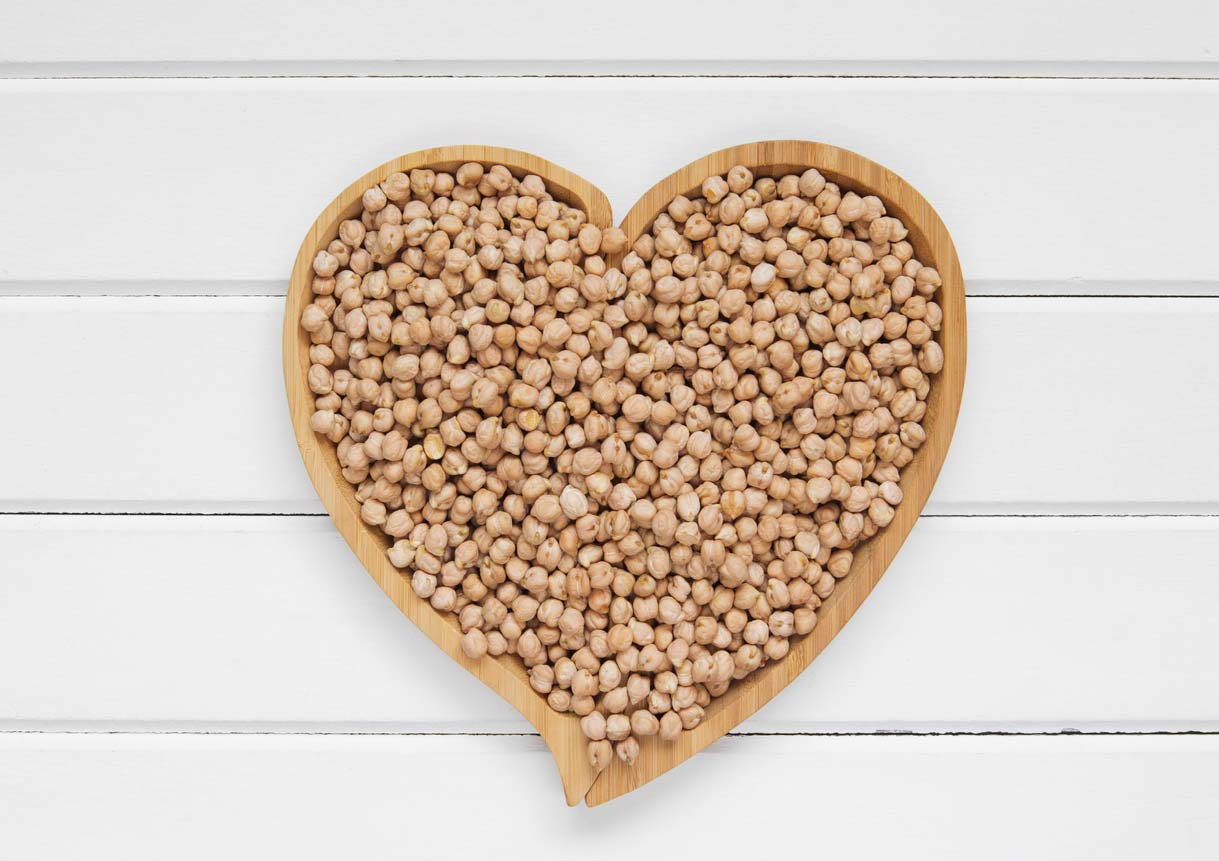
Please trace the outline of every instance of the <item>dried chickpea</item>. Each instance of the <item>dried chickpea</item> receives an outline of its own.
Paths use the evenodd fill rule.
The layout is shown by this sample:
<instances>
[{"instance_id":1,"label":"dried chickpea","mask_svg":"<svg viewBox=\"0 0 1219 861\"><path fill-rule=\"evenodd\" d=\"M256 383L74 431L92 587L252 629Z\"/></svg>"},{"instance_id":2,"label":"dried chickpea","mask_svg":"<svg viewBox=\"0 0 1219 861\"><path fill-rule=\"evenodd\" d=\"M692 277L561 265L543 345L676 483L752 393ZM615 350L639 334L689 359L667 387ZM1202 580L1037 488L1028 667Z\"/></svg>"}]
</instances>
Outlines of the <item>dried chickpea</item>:
<instances>
[{"instance_id":1,"label":"dried chickpea","mask_svg":"<svg viewBox=\"0 0 1219 861\"><path fill-rule=\"evenodd\" d=\"M458 618L461 650L470 661L510 655L526 665L530 685L554 710L578 715L593 767L635 762L643 737L667 744L703 721L706 707L739 679L788 654L792 640L814 630L819 606L850 571L858 546L892 522L903 499L901 475L928 437L923 422L934 377L943 370L941 275L911 247L906 226L876 197L828 182L817 169L769 177L739 165L672 199L641 237L600 225L553 195L542 178L471 161L451 173L422 169L392 175L363 193L360 215L344 221L312 260L313 294L299 321L310 340L306 385L315 400L309 427L332 442L366 524L391 538L388 557L419 597Z\"/></svg>"}]
</instances>

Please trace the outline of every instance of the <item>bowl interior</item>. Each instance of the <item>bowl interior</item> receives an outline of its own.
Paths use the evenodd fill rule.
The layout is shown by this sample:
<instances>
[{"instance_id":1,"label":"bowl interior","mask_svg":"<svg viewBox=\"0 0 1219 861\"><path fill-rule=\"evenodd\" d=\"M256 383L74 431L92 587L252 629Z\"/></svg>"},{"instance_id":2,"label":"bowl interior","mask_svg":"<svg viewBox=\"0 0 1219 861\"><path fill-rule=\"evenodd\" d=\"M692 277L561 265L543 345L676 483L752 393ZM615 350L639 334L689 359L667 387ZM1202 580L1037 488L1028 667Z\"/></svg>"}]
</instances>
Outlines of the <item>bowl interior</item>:
<instances>
[{"instance_id":1,"label":"bowl interior","mask_svg":"<svg viewBox=\"0 0 1219 861\"><path fill-rule=\"evenodd\" d=\"M932 381L923 422L928 438L902 472L903 501L896 507L894 520L876 535L857 546L851 570L819 608L817 628L803 638L793 638L790 654L735 682L706 708L703 723L673 743L663 744L655 738L642 739L640 758L632 768L615 761L593 786L587 801L594 805L628 792L683 761L746 719L777 694L820 653L862 603L894 557L925 504L943 462L955 424L964 380L965 354L964 285L955 249L944 225L929 203L904 180L874 162L841 148L803 141L768 141L718 151L688 165L653 187L629 212L622 225L630 241L648 229L676 195L699 196L703 178L724 174L734 165L743 164L757 176L781 177L813 167L845 191L877 195L885 204L887 213L902 219L918 260L939 270L944 284L935 296L945 315L937 339L945 349L945 367Z\"/></svg>"},{"instance_id":2,"label":"bowl interior","mask_svg":"<svg viewBox=\"0 0 1219 861\"><path fill-rule=\"evenodd\" d=\"M340 225L343 221L359 217L363 207L362 194L368 188L380 182L392 173L419 168L452 173L467 162L478 161L488 168L494 164L504 165L519 179L533 172L543 177L552 196L562 202L603 218L600 226L609 226L609 204L600 193L590 194L586 183L574 182L567 172L553 166L549 169L556 177L540 171L549 170L540 160L513 159L508 150L504 151L505 159L451 158L433 161L423 161L407 157L383 165L356 181L335 200L319 218L302 248L292 275L288 297L301 310L310 300L313 275L311 265L313 255L337 238ZM315 437L327 470L335 484L350 491L351 503L358 509L353 490L343 477L334 446ZM304 380L310 363L308 356L310 341L308 334L297 325L295 350L300 379ZM380 530L364 526L374 541L385 551L393 542ZM457 623L451 615L436 613L457 630ZM510 660L514 666L519 667L520 661Z\"/></svg>"},{"instance_id":3,"label":"bowl interior","mask_svg":"<svg viewBox=\"0 0 1219 861\"><path fill-rule=\"evenodd\" d=\"M467 161L506 165L518 178L532 172L542 177L555 198L584 210L595 225L610 226L610 208L604 194L579 177L527 153L484 147L451 147L417 152L382 165L354 182L323 211L302 243L289 285L284 324L285 378L297 441L314 484L337 526L382 589L442 649L512 703L543 735L555 753L571 804L596 780L587 801L596 804L637 787L691 756L757 710L811 662L850 617L887 567L926 502L950 441L963 384L965 343L964 286L952 241L935 211L910 185L880 166L844 149L805 142L763 142L716 152L685 167L651 188L621 222L630 243L648 228L676 194L697 195L703 179L742 163L759 176L777 177L815 167L843 189L881 197L889 214L901 218L919 260L940 270L944 284L935 297L945 314L938 338L945 350L945 368L932 382L924 424L928 439L902 473L903 499L891 524L855 549L853 569L818 610L818 626L808 635L793 640L789 655L736 682L707 708L704 722L672 744L642 738L640 760L631 768L616 761L599 778L588 771L576 716L553 712L529 686L524 664L514 655L470 661L459 650L460 629L454 616L435 611L409 588L409 579L388 562L389 537L362 522L353 488L344 480L334 446L309 429L313 398L306 385L309 337L297 324L302 309L311 300L312 256L336 237L341 221L359 216L363 191L395 172L423 167L451 172Z\"/></svg>"}]
</instances>

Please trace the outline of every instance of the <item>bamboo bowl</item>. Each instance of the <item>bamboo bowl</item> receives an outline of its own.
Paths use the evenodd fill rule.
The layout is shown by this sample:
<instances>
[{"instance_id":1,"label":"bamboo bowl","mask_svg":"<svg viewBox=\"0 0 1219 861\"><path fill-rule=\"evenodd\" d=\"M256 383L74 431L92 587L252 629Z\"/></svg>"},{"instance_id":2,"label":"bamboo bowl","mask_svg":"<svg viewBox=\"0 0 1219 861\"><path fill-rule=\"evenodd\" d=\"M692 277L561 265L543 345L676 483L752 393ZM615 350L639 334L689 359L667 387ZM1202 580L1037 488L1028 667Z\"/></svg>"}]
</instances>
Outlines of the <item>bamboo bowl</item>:
<instances>
[{"instance_id":1,"label":"bamboo bowl","mask_svg":"<svg viewBox=\"0 0 1219 861\"><path fill-rule=\"evenodd\" d=\"M585 211L594 225L611 227L611 208L605 195L587 181L547 161L524 152L485 146L456 146L423 150L386 162L355 181L327 206L307 233L297 255L287 294L283 332L284 373L291 421L306 469L323 503L345 540L388 598L444 652L514 706L537 729L554 756L568 804L600 804L638 788L699 752L763 706L809 665L853 615L894 558L927 501L951 441L963 391L966 351L965 290L956 250L943 223L928 202L904 180L879 165L850 151L824 144L799 141L765 141L725 149L696 160L653 186L628 213L621 226L632 243L676 195L696 192L704 178L741 163L760 176L779 176L815 167L829 180L862 194L876 194L906 226L917 257L940 272L943 285L937 298L944 311L939 339L945 352L945 366L932 383L924 425L928 438L902 473L903 498L890 525L857 548L853 568L819 609L817 626L809 635L794 639L789 655L734 684L708 707L702 724L668 744L654 737L642 739L639 760L630 768L617 760L599 774L590 767L577 716L554 712L530 686L522 661L511 655L470 660L461 652L459 628L454 617L440 614L411 591L409 578L392 566L386 555L390 539L361 521L353 489L342 477L334 445L309 429L313 398L306 384L309 338L298 324L301 312L311 299L312 257L336 237L341 221L359 215L363 191L394 173L425 167L451 172L464 162L505 165L518 177L530 172L541 176L554 196Z\"/></svg>"}]
</instances>

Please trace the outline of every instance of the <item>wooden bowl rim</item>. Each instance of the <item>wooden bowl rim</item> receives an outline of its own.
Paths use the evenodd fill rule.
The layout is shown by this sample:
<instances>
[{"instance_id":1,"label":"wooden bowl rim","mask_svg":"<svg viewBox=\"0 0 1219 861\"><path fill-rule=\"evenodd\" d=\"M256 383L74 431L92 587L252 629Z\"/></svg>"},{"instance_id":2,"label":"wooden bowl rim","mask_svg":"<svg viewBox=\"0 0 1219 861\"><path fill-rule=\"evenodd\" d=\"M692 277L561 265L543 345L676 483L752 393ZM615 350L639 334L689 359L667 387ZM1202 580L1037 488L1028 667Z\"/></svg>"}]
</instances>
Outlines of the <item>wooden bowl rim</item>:
<instances>
[{"instance_id":1,"label":"wooden bowl rim","mask_svg":"<svg viewBox=\"0 0 1219 861\"><path fill-rule=\"evenodd\" d=\"M568 804L599 804L636 789L694 755L762 707L812 662L845 624L880 579L923 509L946 455L958 415L964 380L966 352L965 289L957 253L945 225L925 198L901 177L856 153L827 144L805 141L763 141L723 149L691 162L652 186L630 210L621 225L631 243L677 195L698 190L703 179L741 163L759 175L776 176L813 167L845 190L877 195L906 225L918 259L937 268L944 283L937 296L945 315L938 341L945 347L945 366L932 383L925 423L927 439L901 477L904 496L892 523L858 549L852 569L818 611L818 625L810 635L794 640L788 656L733 684L725 695L712 701L701 724L671 744L643 738L639 760L630 768L617 761L598 775L589 767L577 716L554 712L529 684L523 664L514 656L468 660L460 650L460 631L453 617L438 612L411 591L408 578L392 566L386 557L387 537L363 523L351 488L342 477L333 444L321 442L308 426L313 400L306 384L309 339L296 322L311 295L312 258L336 236L340 221L358 214L363 191L395 172L424 168L451 171L464 162L506 165L515 175L538 174L555 197L585 210L591 222L605 228L613 222L606 195L583 178L533 154L505 148L470 145L424 149L387 161L353 182L322 211L302 241L293 269L285 305L283 340L285 383L294 433L309 476L337 528L382 590L428 638L522 713L541 734L555 758Z\"/></svg>"}]
</instances>

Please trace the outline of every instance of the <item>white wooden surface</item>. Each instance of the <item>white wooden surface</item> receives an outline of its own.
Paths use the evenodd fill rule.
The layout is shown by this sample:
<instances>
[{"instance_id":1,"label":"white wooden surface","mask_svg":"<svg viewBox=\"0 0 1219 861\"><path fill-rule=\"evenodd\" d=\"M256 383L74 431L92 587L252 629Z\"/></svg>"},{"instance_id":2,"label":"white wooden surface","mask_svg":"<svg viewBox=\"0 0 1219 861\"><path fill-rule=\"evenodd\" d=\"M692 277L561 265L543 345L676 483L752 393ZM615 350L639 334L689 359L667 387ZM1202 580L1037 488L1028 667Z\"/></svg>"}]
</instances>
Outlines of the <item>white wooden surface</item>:
<instances>
[{"instance_id":1,"label":"white wooden surface","mask_svg":"<svg viewBox=\"0 0 1219 861\"><path fill-rule=\"evenodd\" d=\"M1213 334L1219 324L1219 258L1211 249L1219 176L1219 6L1200 0L998 4L877 2L848 9L790 1L618 4L611 10L472 0L461 7L381 0L346 8L314 1L160 6L146 1L0 3L0 354L6 359L0 428L0 858L387 857L617 857L657 850L674 857L754 853L919 858L1213 858L1219 855L1219 578L1219 461L1211 452L1219 405ZM866 607L808 673L733 736L641 792L595 810L563 810L551 764L521 719L422 640L361 572L320 511L293 449L278 375L279 299L302 231L337 190L372 165L420 146L470 141L532 149L599 184L620 216L657 178L717 146L783 136L821 139L860 151L904 175L934 203L957 240L971 295L969 380L957 438L925 518ZM674 829L693 809L715 827ZM498 842L466 837L475 814Z\"/></svg>"},{"instance_id":2,"label":"white wooden surface","mask_svg":"<svg viewBox=\"0 0 1219 861\"><path fill-rule=\"evenodd\" d=\"M133 730L143 725L192 730L529 731L528 723L473 677L457 669L386 601L324 517L0 516L0 540L10 572L0 580L0 655L23 655L2 671L1 728ZM1219 532L1214 518L1184 517L925 517L862 612L807 672L740 729L747 732L914 730L1219 730L1219 630L1212 623L1219 596L1212 560L1219 557Z\"/></svg>"},{"instance_id":3,"label":"white wooden surface","mask_svg":"<svg viewBox=\"0 0 1219 861\"><path fill-rule=\"evenodd\" d=\"M681 0L665 3L625 0L583 13L539 0L503 4L494 0L467 0L458 7L419 0L369 0L354 8L316 0L267 0L254 4L233 0L165 7L137 0L92 4L47 0L11 5L0 43L8 74L454 74L551 73L578 74L666 73L901 74L1143 74L1214 75L1219 47L1219 16L1209 0L1179 0L1150 4L1136 0L1036 0L1002 5L951 0L912 4L898 0L874 0L864 7L841 8L804 0L766 0L745 6L728 0Z\"/></svg>"},{"instance_id":4,"label":"white wooden surface","mask_svg":"<svg viewBox=\"0 0 1219 861\"><path fill-rule=\"evenodd\" d=\"M7 391L15 403L40 404L34 435L26 422L0 422L0 448L24 453L13 460L0 490L0 511L187 511L322 512L303 470L286 415L280 355L272 348L283 316L279 297L0 297L0 340L21 355L39 356L32 373L12 374ZM1165 433L1170 424L1183 436L1219 424L1219 366L1213 360L1213 333L1219 325L1219 298L982 298L969 300L970 350L965 399L953 446L929 508L937 513L1214 512L1219 504L1219 460L1175 443Z\"/></svg>"},{"instance_id":5,"label":"white wooden surface","mask_svg":"<svg viewBox=\"0 0 1219 861\"><path fill-rule=\"evenodd\" d=\"M1219 257L1200 248L1219 190L1219 163L1211 156L1219 129L1219 81L629 78L625 79L401 79L0 81L0 115L40 119L6 124L0 175L11 198L35 200L49 215L78 200L90 229L72 231L72 241L23 207L0 209L0 287L21 292L73 292L65 282L141 281L145 293L161 293L184 281L187 293L215 292L201 281L281 293L302 234L333 195L368 168L404 152L446 143L495 143L542 154L603 188L619 218L657 180L708 151L750 140L791 137L821 139L863 153L905 177L933 203L954 236L971 291L1017 293L1142 292L1149 282L1165 282L1158 292L1219 294ZM1197 240L1168 240L1170 221L1183 236L1202 229ZM71 129L71 134L47 135L47 128Z\"/></svg>"},{"instance_id":6,"label":"white wooden surface","mask_svg":"<svg viewBox=\"0 0 1219 861\"><path fill-rule=\"evenodd\" d=\"M620 859L652 853L670 858L788 857L987 859L1210 858L1219 833L1214 811L1219 804L1219 739L1173 736L735 738L722 741L669 775L606 807L563 809L552 762L536 738L268 736L75 736L55 735L0 737L0 795L8 801L0 848L7 857L97 858L99 846L122 845L121 858L390 858Z\"/></svg>"}]
</instances>

